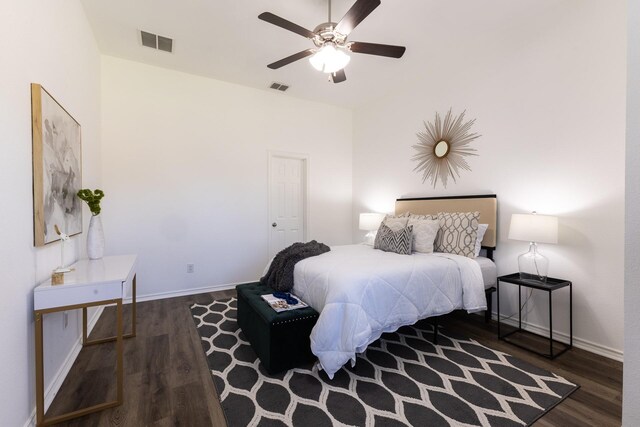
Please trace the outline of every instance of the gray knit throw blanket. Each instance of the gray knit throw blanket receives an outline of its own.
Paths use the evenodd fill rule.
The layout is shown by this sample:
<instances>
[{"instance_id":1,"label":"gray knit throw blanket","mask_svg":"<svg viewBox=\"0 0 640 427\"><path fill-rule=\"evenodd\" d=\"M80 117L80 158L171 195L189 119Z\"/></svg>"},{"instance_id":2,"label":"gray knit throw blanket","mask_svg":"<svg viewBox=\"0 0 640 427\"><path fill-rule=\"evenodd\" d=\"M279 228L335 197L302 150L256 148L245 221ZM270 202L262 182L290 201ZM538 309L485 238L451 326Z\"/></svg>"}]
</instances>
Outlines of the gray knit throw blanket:
<instances>
[{"instance_id":1,"label":"gray knit throw blanket","mask_svg":"<svg viewBox=\"0 0 640 427\"><path fill-rule=\"evenodd\" d=\"M320 255L331 250L328 246L313 240L306 243L295 243L279 252L274 258L265 276L260 279L260 283L270 287L277 291L290 292L294 285L294 270L295 264L299 261L309 257Z\"/></svg>"}]
</instances>

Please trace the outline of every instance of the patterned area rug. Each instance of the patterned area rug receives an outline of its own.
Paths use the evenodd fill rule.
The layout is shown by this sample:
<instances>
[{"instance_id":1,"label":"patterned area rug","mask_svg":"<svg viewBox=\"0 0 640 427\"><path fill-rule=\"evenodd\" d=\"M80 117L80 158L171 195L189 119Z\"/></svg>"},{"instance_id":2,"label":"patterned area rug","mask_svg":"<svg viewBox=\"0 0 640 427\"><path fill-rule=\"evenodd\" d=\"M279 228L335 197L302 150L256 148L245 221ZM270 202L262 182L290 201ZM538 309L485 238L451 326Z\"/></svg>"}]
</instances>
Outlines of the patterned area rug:
<instances>
[{"instance_id":1,"label":"patterned area rug","mask_svg":"<svg viewBox=\"0 0 640 427\"><path fill-rule=\"evenodd\" d=\"M563 378L519 360L507 354L489 349L472 340L440 330L438 346L431 344L433 327L425 321L385 334L358 357L355 368L342 368L331 381L324 372L315 370L312 364L271 376L264 369L236 323L236 298L215 301L208 305L194 304L191 309L229 427L244 426L318 426L346 425L365 426L515 426L530 425L578 388Z\"/></svg>"}]
</instances>

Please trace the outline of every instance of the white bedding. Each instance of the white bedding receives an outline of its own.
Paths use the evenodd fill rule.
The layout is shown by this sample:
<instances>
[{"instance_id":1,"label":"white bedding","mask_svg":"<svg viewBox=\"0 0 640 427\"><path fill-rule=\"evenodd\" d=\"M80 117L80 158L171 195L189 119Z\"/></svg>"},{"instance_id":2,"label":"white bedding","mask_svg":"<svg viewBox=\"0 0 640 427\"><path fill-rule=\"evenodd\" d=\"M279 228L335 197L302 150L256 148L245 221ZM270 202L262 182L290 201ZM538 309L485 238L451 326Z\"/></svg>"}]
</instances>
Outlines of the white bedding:
<instances>
[{"instance_id":1,"label":"white bedding","mask_svg":"<svg viewBox=\"0 0 640 427\"><path fill-rule=\"evenodd\" d=\"M487 309L482 275L479 264L472 259L452 254L422 254L402 255L376 250L367 245L333 246L330 252L302 260L296 264L294 272L294 293L320 313L319 318L311 334L311 349L330 378L349 360L355 363L356 354L364 351L369 344L379 338L382 333L396 330L400 326L412 324L424 318L448 313L456 309L465 309L470 312Z\"/></svg>"},{"instance_id":2,"label":"white bedding","mask_svg":"<svg viewBox=\"0 0 640 427\"><path fill-rule=\"evenodd\" d=\"M476 257L475 260L479 265L481 269L485 289L488 289L492 287L496 286L497 280L497 267L495 263L491 259L484 257Z\"/></svg>"}]
</instances>

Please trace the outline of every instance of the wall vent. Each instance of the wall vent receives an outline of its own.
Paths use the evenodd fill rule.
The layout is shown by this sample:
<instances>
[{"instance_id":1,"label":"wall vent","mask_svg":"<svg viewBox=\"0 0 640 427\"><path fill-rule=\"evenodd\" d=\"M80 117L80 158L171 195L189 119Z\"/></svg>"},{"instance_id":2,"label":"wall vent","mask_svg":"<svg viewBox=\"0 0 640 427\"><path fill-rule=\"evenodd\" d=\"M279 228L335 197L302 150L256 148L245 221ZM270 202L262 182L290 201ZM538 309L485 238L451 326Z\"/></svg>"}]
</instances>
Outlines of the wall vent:
<instances>
[{"instance_id":1,"label":"wall vent","mask_svg":"<svg viewBox=\"0 0 640 427\"><path fill-rule=\"evenodd\" d=\"M270 85L270 89L272 89L284 92L288 89L289 89L289 86L281 83L274 82Z\"/></svg>"},{"instance_id":2,"label":"wall vent","mask_svg":"<svg viewBox=\"0 0 640 427\"><path fill-rule=\"evenodd\" d=\"M140 31L142 45L151 48L171 53L173 44L173 39L167 37L161 36L148 32L144 31Z\"/></svg>"}]
</instances>

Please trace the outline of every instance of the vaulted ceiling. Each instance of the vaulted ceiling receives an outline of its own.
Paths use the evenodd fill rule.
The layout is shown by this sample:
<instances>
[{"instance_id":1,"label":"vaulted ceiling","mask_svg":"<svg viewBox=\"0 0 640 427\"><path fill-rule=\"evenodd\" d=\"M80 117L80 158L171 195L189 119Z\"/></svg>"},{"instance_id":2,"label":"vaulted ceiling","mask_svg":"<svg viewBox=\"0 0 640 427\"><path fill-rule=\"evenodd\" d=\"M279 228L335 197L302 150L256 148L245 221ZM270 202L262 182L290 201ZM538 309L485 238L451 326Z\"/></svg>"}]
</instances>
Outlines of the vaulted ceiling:
<instances>
[{"instance_id":1,"label":"vaulted ceiling","mask_svg":"<svg viewBox=\"0 0 640 427\"><path fill-rule=\"evenodd\" d=\"M326 74L315 71L306 58L277 70L268 69L267 64L314 46L308 39L257 19L260 13L269 11L311 30L317 25L327 21L327 0L108 0L82 0L102 53L131 60L266 90L272 82L286 83L291 88L282 96L293 96L352 108L385 95L412 78L429 78L432 69L464 62L492 43L499 43L515 29L532 22L533 15L548 16L555 0L386 0L350 34L349 40L407 46L407 51L401 60L355 53L346 69L347 81L339 84L328 83ZM143 47L140 40L140 29L174 39L174 52L168 53ZM337 22L356 0L332 0L332 21Z\"/></svg>"}]
</instances>

